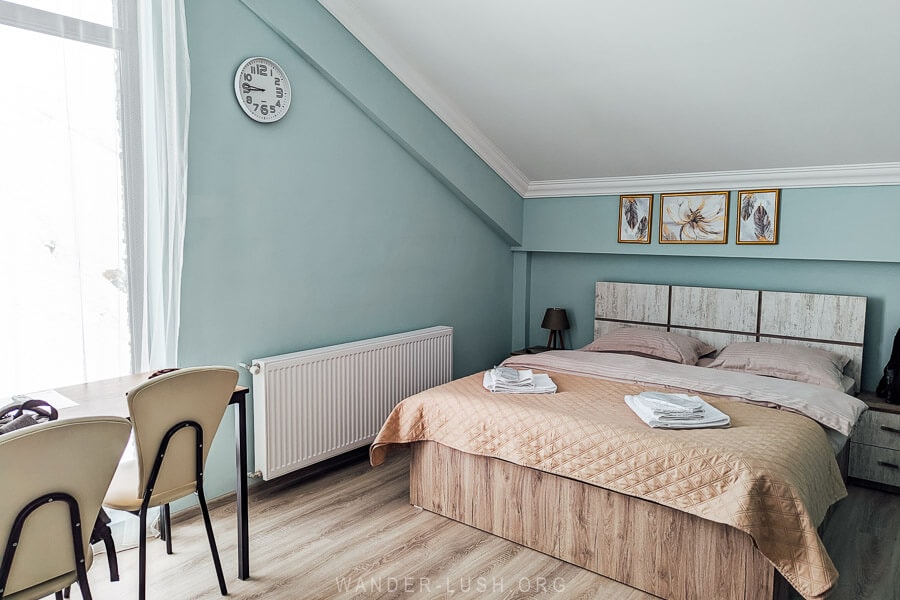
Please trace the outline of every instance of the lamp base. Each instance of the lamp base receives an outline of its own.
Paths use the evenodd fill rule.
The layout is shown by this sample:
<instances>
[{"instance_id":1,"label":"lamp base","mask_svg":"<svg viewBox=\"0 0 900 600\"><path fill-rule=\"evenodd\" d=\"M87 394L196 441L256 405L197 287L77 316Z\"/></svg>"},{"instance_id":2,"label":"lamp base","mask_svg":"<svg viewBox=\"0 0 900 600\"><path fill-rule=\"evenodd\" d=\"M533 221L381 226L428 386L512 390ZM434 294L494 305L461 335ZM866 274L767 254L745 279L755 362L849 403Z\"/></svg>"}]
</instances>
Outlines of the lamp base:
<instances>
[{"instance_id":1,"label":"lamp base","mask_svg":"<svg viewBox=\"0 0 900 600\"><path fill-rule=\"evenodd\" d=\"M548 350L562 349L563 350L565 349L562 332L562 330L551 330L548 338L547 347ZM557 348L557 342L559 345Z\"/></svg>"}]
</instances>

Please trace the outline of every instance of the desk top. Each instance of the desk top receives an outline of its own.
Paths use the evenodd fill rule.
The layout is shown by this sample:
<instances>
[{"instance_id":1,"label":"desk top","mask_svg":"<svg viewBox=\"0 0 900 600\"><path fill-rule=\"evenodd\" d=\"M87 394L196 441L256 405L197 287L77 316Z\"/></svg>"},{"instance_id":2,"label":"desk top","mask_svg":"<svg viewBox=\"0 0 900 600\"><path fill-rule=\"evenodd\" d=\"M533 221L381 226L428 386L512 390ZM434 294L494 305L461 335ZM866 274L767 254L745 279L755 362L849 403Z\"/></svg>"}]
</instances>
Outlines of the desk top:
<instances>
[{"instance_id":1,"label":"desk top","mask_svg":"<svg viewBox=\"0 0 900 600\"><path fill-rule=\"evenodd\" d=\"M146 372L104 380L75 385L56 389L57 392L77 403L77 406L67 407L60 410L60 416L68 418L97 415L129 416L125 394L134 387L148 379L150 373ZM235 393L246 393L249 389L244 386L236 386Z\"/></svg>"}]
</instances>

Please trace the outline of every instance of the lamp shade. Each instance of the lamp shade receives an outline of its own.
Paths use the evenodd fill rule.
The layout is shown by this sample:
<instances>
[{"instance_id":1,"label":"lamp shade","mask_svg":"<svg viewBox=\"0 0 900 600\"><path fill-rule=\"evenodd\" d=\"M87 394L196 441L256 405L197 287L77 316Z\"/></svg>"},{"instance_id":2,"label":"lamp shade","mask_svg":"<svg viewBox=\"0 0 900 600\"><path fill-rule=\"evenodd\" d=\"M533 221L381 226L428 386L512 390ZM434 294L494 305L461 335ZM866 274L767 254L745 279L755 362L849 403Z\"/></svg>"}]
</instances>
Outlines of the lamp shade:
<instances>
[{"instance_id":1,"label":"lamp shade","mask_svg":"<svg viewBox=\"0 0 900 600\"><path fill-rule=\"evenodd\" d=\"M569 326L566 310L562 308L555 307L553 308L547 308L541 325L542 328L556 331L567 330Z\"/></svg>"}]
</instances>

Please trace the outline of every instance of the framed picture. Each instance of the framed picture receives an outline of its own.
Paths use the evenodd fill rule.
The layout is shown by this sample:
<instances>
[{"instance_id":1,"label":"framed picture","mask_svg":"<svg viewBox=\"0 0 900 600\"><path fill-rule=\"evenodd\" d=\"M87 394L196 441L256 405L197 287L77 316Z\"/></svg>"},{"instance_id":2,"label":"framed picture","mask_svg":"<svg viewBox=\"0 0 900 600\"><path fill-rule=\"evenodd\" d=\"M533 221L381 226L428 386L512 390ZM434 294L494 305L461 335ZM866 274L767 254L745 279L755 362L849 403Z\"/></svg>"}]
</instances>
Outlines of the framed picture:
<instances>
[{"instance_id":1,"label":"framed picture","mask_svg":"<svg viewBox=\"0 0 900 600\"><path fill-rule=\"evenodd\" d=\"M618 243L638 243L649 244L651 230L653 197L651 193L647 195L624 195L620 196L618 232Z\"/></svg>"},{"instance_id":2,"label":"framed picture","mask_svg":"<svg viewBox=\"0 0 900 600\"><path fill-rule=\"evenodd\" d=\"M738 192L738 205L737 244L778 244L778 229L780 190L776 189L765 189L763 190L747 190Z\"/></svg>"},{"instance_id":3,"label":"framed picture","mask_svg":"<svg viewBox=\"0 0 900 600\"><path fill-rule=\"evenodd\" d=\"M695 192L660 194L660 218L659 243L696 243L723 244L727 243L728 222L728 211L730 192L726 191L717 192Z\"/></svg>"}]
</instances>

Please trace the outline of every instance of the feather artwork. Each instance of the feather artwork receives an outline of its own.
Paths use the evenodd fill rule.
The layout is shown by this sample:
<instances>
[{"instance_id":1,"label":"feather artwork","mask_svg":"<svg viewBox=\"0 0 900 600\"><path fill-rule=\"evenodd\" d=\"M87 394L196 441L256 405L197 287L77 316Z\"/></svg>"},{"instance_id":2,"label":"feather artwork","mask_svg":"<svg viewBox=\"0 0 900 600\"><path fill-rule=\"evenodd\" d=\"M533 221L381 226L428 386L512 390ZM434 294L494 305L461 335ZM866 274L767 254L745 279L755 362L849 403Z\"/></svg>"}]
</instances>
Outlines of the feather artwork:
<instances>
[{"instance_id":1,"label":"feather artwork","mask_svg":"<svg viewBox=\"0 0 900 600\"><path fill-rule=\"evenodd\" d=\"M629 228L633 230L638 224L638 211L637 202L631 198L625 201L624 213L626 221Z\"/></svg>"},{"instance_id":2,"label":"feather artwork","mask_svg":"<svg viewBox=\"0 0 900 600\"><path fill-rule=\"evenodd\" d=\"M752 193L743 203L741 209L741 220L745 221L749 220L754 209L755 208L756 200L755 196Z\"/></svg>"},{"instance_id":3,"label":"feather artwork","mask_svg":"<svg viewBox=\"0 0 900 600\"><path fill-rule=\"evenodd\" d=\"M642 240L646 238L648 233L648 221L646 216L643 216L640 221L638 225L637 230L636 239Z\"/></svg>"},{"instance_id":4,"label":"feather artwork","mask_svg":"<svg viewBox=\"0 0 900 600\"><path fill-rule=\"evenodd\" d=\"M772 224L768 213L762 205L760 205L755 209L753 216L754 226L756 238L761 241L769 241L773 239L773 233Z\"/></svg>"}]
</instances>

